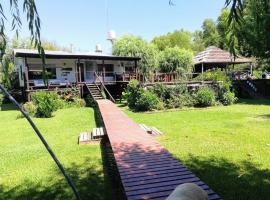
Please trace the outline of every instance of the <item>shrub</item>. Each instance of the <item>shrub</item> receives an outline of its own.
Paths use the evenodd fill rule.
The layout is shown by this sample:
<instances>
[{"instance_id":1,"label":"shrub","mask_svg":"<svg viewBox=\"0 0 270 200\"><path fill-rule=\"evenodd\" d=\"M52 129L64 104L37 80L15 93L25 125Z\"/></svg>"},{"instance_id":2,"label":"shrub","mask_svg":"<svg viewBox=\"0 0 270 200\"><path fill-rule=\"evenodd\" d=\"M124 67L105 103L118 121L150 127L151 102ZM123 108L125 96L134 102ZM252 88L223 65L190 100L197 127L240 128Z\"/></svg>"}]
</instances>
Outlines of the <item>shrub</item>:
<instances>
[{"instance_id":1,"label":"shrub","mask_svg":"<svg viewBox=\"0 0 270 200\"><path fill-rule=\"evenodd\" d=\"M215 103L215 94L213 90L211 88L207 87L203 87L199 88L196 94L196 104L199 106L205 107L214 105Z\"/></svg>"},{"instance_id":2,"label":"shrub","mask_svg":"<svg viewBox=\"0 0 270 200\"><path fill-rule=\"evenodd\" d=\"M74 101L74 105L77 107L85 107L86 105L86 103L84 99L79 98L75 98Z\"/></svg>"},{"instance_id":3,"label":"shrub","mask_svg":"<svg viewBox=\"0 0 270 200\"><path fill-rule=\"evenodd\" d=\"M27 102L23 105L23 109L28 115L32 116L35 116L37 111L37 106L32 102Z\"/></svg>"},{"instance_id":4,"label":"shrub","mask_svg":"<svg viewBox=\"0 0 270 200\"><path fill-rule=\"evenodd\" d=\"M228 106L226 105L231 105L237 101L237 98L236 98L234 93L232 92L225 92L223 95L222 99L221 100L222 104Z\"/></svg>"},{"instance_id":5,"label":"shrub","mask_svg":"<svg viewBox=\"0 0 270 200\"><path fill-rule=\"evenodd\" d=\"M79 98L79 89L75 87L71 87L73 88L65 88L67 89L57 91L57 93L61 99L62 99L67 102L71 102L74 101L75 98Z\"/></svg>"},{"instance_id":6,"label":"shrub","mask_svg":"<svg viewBox=\"0 0 270 200\"><path fill-rule=\"evenodd\" d=\"M62 99L59 99L59 96L57 100L56 98L56 105L57 109L62 109L68 107L69 104Z\"/></svg>"},{"instance_id":7,"label":"shrub","mask_svg":"<svg viewBox=\"0 0 270 200\"><path fill-rule=\"evenodd\" d=\"M216 69L218 70L210 70L202 74L201 74L194 79L197 80L214 81L222 81L222 82L217 89L217 94L219 99L221 99L224 93L229 92L232 86L232 83L229 76L227 75L225 71L221 71L221 69Z\"/></svg>"},{"instance_id":8,"label":"shrub","mask_svg":"<svg viewBox=\"0 0 270 200\"><path fill-rule=\"evenodd\" d=\"M140 96L137 100L135 104L135 107L136 111L150 111L157 108L158 104L159 104L159 100L158 98L153 92L147 90L143 92L142 92Z\"/></svg>"},{"instance_id":9,"label":"shrub","mask_svg":"<svg viewBox=\"0 0 270 200\"><path fill-rule=\"evenodd\" d=\"M128 85L123 94L123 98L127 101L127 106L128 104L129 108L134 109L136 106L136 101L140 98L141 94L142 92L143 94L143 90L140 86L138 81L136 80L131 80Z\"/></svg>"},{"instance_id":10,"label":"shrub","mask_svg":"<svg viewBox=\"0 0 270 200\"><path fill-rule=\"evenodd\" d=\"M152 90L157 96L159 98L163 101L165 101L165 100L170 98L171 90L171 89L164 85L165 84L159 83L155 85L154 86L152 89Z\"/></svg>"},{"instance_id":11,"label":"shrub","mask_svg":"<svg viewBox=\"0 0 270 200\"><path fill-rule=\"evenodd\" d=\"M37 106L37 110L36 115L38 117L43 117L47 118L52 117L52 113L57 110L59 105L58 96L56 92L50 92L38 91L40 92L35 92L32 97L33 99L34 104Z\"/></svg>"},{"instance_id":12,"label":"shrub","mask_svg":"<svg viewBox=\"0 0 270 200\"><path fill-rule=\"evenodd\" d=\"M165 108L164 103L161 101L159 101L156 106L156 109L159 110L164 110Z\"/></svg>"},{"instance_id":13,"label":"shrub","mask_svg":"<svg viewBox=\"0 0 270 200\"><path fill-rule=\"evenodd\" d=\"M178 101L179 103L178 99L174 98L169 98L171 99L167 99L165 103L165 107L168 109L177 108L178 106Z\"/></svg>"},{"instance_id":14,"label":"shrub","mask_svg":"<svg viewBox=\"0 0 270 200\"><path fill-rule=\"evenodd\" d=\"M188 93L186 93L179 96L179 103L180 107L190 107L194 106L195 102L195 100L193 96Z\"/></svg>"}]
</instances>

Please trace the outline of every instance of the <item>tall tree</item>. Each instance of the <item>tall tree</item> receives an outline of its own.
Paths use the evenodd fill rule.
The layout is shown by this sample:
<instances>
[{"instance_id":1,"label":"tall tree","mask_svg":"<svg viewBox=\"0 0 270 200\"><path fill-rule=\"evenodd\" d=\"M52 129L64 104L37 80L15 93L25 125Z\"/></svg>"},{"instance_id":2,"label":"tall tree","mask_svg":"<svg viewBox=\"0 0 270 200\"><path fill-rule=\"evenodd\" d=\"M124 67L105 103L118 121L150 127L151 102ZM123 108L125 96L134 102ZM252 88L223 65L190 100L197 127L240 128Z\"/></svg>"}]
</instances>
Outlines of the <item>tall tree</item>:
<instances>
[{"instance_id":1,"label":"tall tree","mask_svg":"<svg viewBox=\"0 0 270 200\"><path fill-rule=\"evenodd\" d=\"M210 19L205 19L203 23L202 28L203 39L206 47L211 46L218 46L220 37L215 23L214 20Z\"/></svg>"},{"instance_id":2,"label":"tall tree","mask_svg":"<svg viewBox=\"0 0 270 200\"><path fill-rule=\"evenodd\" d=\"M228 23L228 18L230 13L229 9L225 8L223 10L222 8L221 15L218 17L217 22L217 29L220 37L219 42L219 47L223 49L228 50L229 48L229 37L228 37L230 29Z\"/></svg>"},{"instance_id":3,"label":"tall tree","mask_svg":"<svg viewBox=\"0 0 270 200\"><path fill-rule=\"evenodd\" d=\"M259 58L268 60L270 63L270 39L269 35L270 31L270 0L246 0L244 3L243 19L241 25L241 45L243 46L244 52L248 53L248 52L255 56Z\"/></svg>"},{"instance_id":4,"label":"tall tree","mask_svg":"<svg viewBox=\"0 0 270 200\"><path fill-rule=\"evenodd\" d=\"M156 45L159 50L162 51L166 49L168 47L178 47L184 49L192 50L193 49L192 34L192 33L183 29L179 30L177 30L171 33L167 33L166 35L159 36L154 38L152 41L152 43Z\"/></svg>"},{"instance_id":5,"label":"tall tree","mask_svg":"<svg viewBox=\"0 0 270 200\"><path fill-rule=\"evenodd\" d=\"M45 64L45 55L44 50L41 43L40 28L40 19L36 7L35 0L24 0L20 2L17 0L4 1L9 5L9 9L4 10L4 6L0 2L0 59L1 63L0 68L3 70L5 63L3 63L3 58L6 53L7 43L6 28L6 24L8 21L11 22L11 30L15 32L18 37L22 25L21 16L20 18L21 12L19 11L23 10L23 12L26 16L28 24L28 28L30 31L30 35L31 41L38 50L41 56L43 65L43 78L46 85L48 84L47 80Z\"/></svg>"},{"instance_id":6,"label":"tall tree","mask_svg":"<svg viewBox=\"0 0 270 200\"><path fill-rule=\"evenodd\" d=\"M5 2L9 5L9 9L5 10L2 8L4 8L1 2L0 5L0 57L1 61L3 56L6 52L7 43L6 28L6 22L10 20L11 24L11 30L16 32L16 35L18 35L22 25L22 23L20 15L21 15L20 11L23 10L27 17L28 27L30 31L31 36L31 40L33 43L38 49L41 54L45 54L41 44L40 33L40 19L37 10L35 2L35 0L23 0L21 5L18 0L10 0ZM11 18L10 18L6 16L11 16Z\"/></svg>"},{"instance_id":7,"label":"tall tree","mask_svg":"<svg viewBox=\"0 0 270 200\"><path fill-rule=\"evenodd\" d=\"M157 66L157 58L158 52L155 46L151 44L149 44L140 37L129 35L127 36L123 36L123 37L119 39L114 43L112 51L113 55L122 56L127 56L140 57L141 59L138 64L139 70L143 73L148 73L149 71Z\"/></svg>"},{"instance_id":8,"label":"tall tree","mask_svg":"<svg viewBox=\"0 0 270 200\"><path fill-rule=\"evenodd\" d=\"M205 49L205 45L203 37L203 35L202 31L195 31L193 34L193 51L196 53L203 51Z\"/></svg>"},{"instance_id":9,"label":"tall tree","mask_svg":"<svg viewBox=\"0 0 270 200\"><path fill-rule=\"evenodd\" d=\"M174 48L169 47L160 53L159 66L161 72L166 72L164 73L171 72L178 72L183 75L186 73L190 73L192 69L193 63L193 55L192 51L183 49L181 49L178 47L172 47Z\"/></svg>"}]
</instances>

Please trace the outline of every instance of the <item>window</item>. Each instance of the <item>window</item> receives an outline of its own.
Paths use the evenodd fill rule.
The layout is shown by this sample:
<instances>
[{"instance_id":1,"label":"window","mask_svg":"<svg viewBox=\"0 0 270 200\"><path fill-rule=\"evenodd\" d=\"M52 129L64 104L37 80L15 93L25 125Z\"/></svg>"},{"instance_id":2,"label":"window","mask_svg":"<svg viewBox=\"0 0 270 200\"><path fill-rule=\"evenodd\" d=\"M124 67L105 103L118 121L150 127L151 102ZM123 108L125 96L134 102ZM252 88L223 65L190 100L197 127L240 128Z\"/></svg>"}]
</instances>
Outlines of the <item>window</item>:
<instances>
[{"instance_id":1,"label":"window","mask_svg":"<svg viewBox=\"0 0 270 200\"><path fill-rule=\"evenodd\" d=\"M30 69L29 72L29 79L31 80L40 79L44 78L42 76L42 70L41 68L38 68L34 69ZM46 69L47 71L48 79L56 79L56 68L48 68Z\"/></svg>"},{"instance_id":2,"label":"window","mask_svg":"<svg viewBox=\"0 0 270 200\"><path fill-rule=\"evenodd\" d=\"M107 72L114 72L114 65L112 64L104 64L105 70ZM98 64L98 71L101 72L103 71L103 65L102 64Z\"/></svg>"},{"instance_id":3,"label":"window","mask_svg":"<svg viewBox=\"0 0 270 200\"><path fill-rule=\"evenodd\" d=\"M125 68L125 72L134 72L134 67L130 66L126 66Z\"/></svg>"}]
</instances>

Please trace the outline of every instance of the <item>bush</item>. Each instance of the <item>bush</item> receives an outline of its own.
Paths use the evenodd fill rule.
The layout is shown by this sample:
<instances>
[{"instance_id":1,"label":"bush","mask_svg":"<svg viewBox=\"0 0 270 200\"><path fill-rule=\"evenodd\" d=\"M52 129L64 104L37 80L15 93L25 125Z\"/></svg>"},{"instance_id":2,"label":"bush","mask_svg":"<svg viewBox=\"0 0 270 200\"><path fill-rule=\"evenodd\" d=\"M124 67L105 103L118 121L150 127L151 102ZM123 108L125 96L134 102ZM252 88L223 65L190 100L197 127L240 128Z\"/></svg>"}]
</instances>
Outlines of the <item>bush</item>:
<instances>
[{"instance_id":1,"label":"bush","mask_svg":"<svg viewBox=\"0 0 270 200\"><path fill-rule=\"evenodd\" d=\"M225 105L225 106L234 104L237 100L237 98L236 98L234 93L232 92L225 92L223 95L222 99L221 100L222 104Z\"/></svg>"},{"instance_id":2,"label":"bush","mask_svg":"<svg viewBox=\"0 0 270 200\"><path fill-rule=\"evenodd\" d=\"M67 89L57 91L57 93L61 99L62 99L67 102L72 102L75 100L73 99L79 98L79 89L75 87L71 87L73 88L65 88Z\"/></svg>"},{"instance_id":3,"label":"bush","mask_svg":"<svg viewBox=\"0 0 270 200\"><path fill-rule=\"evenodd\" d=\"M136 80L131 80L128 85L123 94L123 98L127 101L127 105L130 107L128 108L135 109L136 105L136 101L140 98L141 94L142 92L143 94L143 90L140 86L138 81Z\"/></svg>"},{"instance_id":4,"label":"bush","mask_svg":"<svg viewBox=\"0 0 270 200\"><path fill-rule=\"evenodd\" d=\"M37 111L37 106L32 102L27 102L23 105L23 109L28 115L32 116L35 116Z\"/></svg>"},{"instance_id":5,"label":"bush","mask_svg":"<svg viewBox=\"0 0 270 200\"><path fill-rule=\"evenodd\" d=\"M150 111L157 108L157 106L161 106L159 104L159 100L158 98L155 94L150 91L146 90L147 91L142 92L140 96L137 100L135 106L135 110L138 111Z\"/></svg>"},{"instance_id":6,"label":"bush","mask_svg":"<svg viewBox=\"0 0 270 200\"><path fill-rule=\"evenodd\" d=\"M207 87L203 87L199 88L196 94L196 104L199 106L205 107L214 105L215 103L215 94L213 90L211 88Z\"/></svg>"},{"instance_id":7,"label":"bush","mask_svg":"<svg viewBox=\"0 0 270 200\"><path fill-rule=\"evenodd\" d=\"M86 103L84 99L76 98L74 100L74 105L77 107L85 107L86 105Z\"/></svg>"},{"instance_id":8,"label":"bush","mask_svg":"<svg viewBox=\"0 0 270 200\"><path fill-rule=\"evenodd\" d=\"M59 107L59 103L58 96L56 92L50 92L38 91L40 92L35 92L32 97L34 103L37 107L36 117L43 117L47 118L52 117L52 113L58 109Z\"/></svg>"},{"instance_id":9,"label":"bush","mask_svg":"<svg viewBox=\"0 0 270 200\"><path fill-rule=\"evenodd\" d=\"M165 84L159 83L155 85L154 86L152 89L152 90L157 96L159 98L163 101L164 101L170 98L171 96L171 89L164 85Z\"/></svg>"}]
</instances>

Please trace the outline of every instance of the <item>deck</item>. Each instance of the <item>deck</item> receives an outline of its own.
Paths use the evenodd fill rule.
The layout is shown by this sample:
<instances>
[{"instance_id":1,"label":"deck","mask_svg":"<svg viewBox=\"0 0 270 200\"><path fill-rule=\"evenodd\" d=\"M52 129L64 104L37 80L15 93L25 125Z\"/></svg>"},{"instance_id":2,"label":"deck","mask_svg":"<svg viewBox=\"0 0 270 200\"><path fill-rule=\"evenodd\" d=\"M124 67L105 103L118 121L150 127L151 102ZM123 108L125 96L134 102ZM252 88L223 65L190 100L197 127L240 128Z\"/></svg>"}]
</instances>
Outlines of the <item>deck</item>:
<instances>
[{"instance_id":1,"label":"deck","mask_svg":"<svg viewBox=\"0 0 270 200\"><path fill-rule=\"evenodd\" d=\"M112 149L123 188L127 200L133 200L166 199L169 195L179 184L188 183L194 183L198 185L207 192L210 200L222 199L219 196L175 158L152 137L140 128L140 126L133 121L114 104L108 100L98 100L97 102Z\"/></svg>"}]
</instances>

